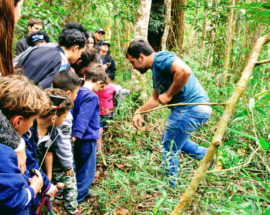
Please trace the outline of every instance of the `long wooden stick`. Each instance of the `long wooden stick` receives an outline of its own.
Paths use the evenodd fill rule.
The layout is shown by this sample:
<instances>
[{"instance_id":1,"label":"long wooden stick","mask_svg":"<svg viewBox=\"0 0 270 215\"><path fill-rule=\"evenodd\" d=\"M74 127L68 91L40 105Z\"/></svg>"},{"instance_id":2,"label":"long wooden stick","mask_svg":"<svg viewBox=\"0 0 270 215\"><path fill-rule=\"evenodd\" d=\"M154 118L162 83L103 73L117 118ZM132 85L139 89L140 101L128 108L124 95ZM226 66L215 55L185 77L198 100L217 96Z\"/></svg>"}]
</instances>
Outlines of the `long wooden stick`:
<instances>
[{"instance_id":1,"label":"long wooden stick","mask_svg":"<svg viewBox=\"0 0 270 215\"><path fill-rule=\"evenodd\" d=\"M219 146L221 145L224 134L228 125L230 119L237 103L240 97L244 92L248 84L248 82L252 74L255 67L256 67L258 58L263 46L270 41L270 32L264 36L259 38L253 48L249 56L241 77L232 95L227 103L226 103L224 111L214 136L210 145L204 157L200 163L199 167L194 176L191 182L185 192L180 198L179 202L175 208L172 214L174 215L178 215L183 213L189 202L190 202L199 186L201 181L205 178L208 168Z\"/></svg>"},{"instance_id":2,"label":"long wooden stick","mask_svg":"<svg viewBox=\"0 0 270 215\"><path fill-rule=\"evenodd\" d=\"M225 103L179 103L175 104L165 105L160 107L154 108L150 110L140 112L134 113L134 115L147 113L161 109L169 107L178 106L194 105L203 105L218 106L224 106L227 104Z\"/></svg>"}]
</instances>

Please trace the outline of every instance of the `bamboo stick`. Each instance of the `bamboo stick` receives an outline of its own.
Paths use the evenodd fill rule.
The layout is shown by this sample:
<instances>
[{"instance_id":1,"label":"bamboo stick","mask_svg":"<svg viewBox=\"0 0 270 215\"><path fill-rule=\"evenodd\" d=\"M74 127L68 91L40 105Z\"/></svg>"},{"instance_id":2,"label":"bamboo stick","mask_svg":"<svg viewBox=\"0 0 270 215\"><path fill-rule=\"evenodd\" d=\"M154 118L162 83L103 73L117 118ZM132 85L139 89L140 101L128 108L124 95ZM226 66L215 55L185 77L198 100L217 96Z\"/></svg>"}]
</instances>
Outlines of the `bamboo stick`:
<instances>
[{"instance_id":1,"label":"bamboo stick","mask_svg":"<svg viewBox=\"0 0 270 215\"><path fill-rule=\"evenodd\" d=\"M194 105L202 105L217 106L224 106L227 104L225 103L176 103L178 104L163 105L165 106L158 107L150 110L134 113L134 115L147 113L161 109L168 107L179 106Z\"/></svg>"},{"instance_id":2,"label":"bamboo stick","mask_svg":"<svg viewBox=\"0 0 270 215\"><path fill-rule=\"evenodd\" d=\"M210 146L206 154L203 159L200 163L199 167L194 176L191 182L185 192L180 198L179 202L175 208L172 214L174 215L178 215L183 213L188 204L191 200L196 192L196 191L199 186L201 181L204 179L211 162L219 146L221 145L223 137L234 109L240 97L246 89L249 80L253 72L253 71L257 64L258 57L261 51L264 44L270 42L270 32L264 36L259 38L253 48L249 57L247 64L246 64L241 77L232 95L227 103L226 103L224 111Z\"/></svg>"}]
</instances>

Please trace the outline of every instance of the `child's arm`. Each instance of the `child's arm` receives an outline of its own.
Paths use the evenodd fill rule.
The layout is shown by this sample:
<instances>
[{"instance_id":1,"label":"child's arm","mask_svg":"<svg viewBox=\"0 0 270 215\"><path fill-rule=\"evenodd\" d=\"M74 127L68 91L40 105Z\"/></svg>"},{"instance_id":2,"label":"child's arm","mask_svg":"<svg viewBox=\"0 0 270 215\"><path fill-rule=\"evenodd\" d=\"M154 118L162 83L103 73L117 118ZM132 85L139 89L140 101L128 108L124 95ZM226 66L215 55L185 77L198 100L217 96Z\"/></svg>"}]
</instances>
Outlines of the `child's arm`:
<instances>
[{"instance_id":1,"label":"child's arm","mask_svg":"<svg viewBox=\"0 0 270 215\"><path fill-rule=\"evenodd\" d=\"M45 158L45 164L46 174L50 182L51 182L52 177L52 173L53 159L53 154L52 152L48 152Z\"/></svg>"},{"instance_id":2,"label":"child's arm","mask_svg":"<svg viewBox=\"0 0 270 215\"><path fill-rule=\"evenodd\" d=\"M91 120L94 112L97 106L98 105L99 105L98 97L96 95L85 100L81 106L78 114L74 123L73 130L73 140L77 138L82 139L83 136L85 132L89 125L89 123Z\"/></svg>"}]
</instances>

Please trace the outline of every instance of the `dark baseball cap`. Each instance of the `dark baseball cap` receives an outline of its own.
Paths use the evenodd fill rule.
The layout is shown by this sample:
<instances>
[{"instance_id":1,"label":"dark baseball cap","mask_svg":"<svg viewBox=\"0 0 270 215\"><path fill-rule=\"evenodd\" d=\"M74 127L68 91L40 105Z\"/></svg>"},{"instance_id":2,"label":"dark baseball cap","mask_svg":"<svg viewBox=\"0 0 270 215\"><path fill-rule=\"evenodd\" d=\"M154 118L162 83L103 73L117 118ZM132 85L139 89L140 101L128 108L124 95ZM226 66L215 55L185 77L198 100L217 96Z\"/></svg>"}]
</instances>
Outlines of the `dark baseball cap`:
<instances>
[{"instance_id":1,"label":"dark baseball cap","mask_svg":"<svg viewBox=\"0 0 270 215\"><path fill-rule=\"evenodd\" d=\"M98 28L95 32L95 33L99 32L103 32L102 33L104 36L105 32L102 28Z\"/></svg>"},{"instance_id":2,"label":"dark baseball cap","mask_svg":"<svg viewBox=\"0 0 270 215\"><path fill-rule=\"evenodd\" d=\"M102 41L100 44L100 46L104 45L108 45L110 48L110 45L108 41Z\"/></svg>"}]
</instances>

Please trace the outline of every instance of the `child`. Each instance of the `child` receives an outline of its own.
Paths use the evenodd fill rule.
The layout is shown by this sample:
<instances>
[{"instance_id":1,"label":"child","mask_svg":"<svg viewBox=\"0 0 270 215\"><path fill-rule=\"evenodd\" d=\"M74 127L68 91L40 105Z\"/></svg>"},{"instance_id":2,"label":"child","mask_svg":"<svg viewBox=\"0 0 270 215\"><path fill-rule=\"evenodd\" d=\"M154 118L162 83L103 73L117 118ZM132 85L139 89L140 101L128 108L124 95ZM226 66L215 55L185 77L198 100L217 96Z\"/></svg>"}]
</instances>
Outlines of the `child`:
<instances>
[{"instance_id":1,"label":"child","mask_svg":"<svg viewBox=\"0 0 270 215\"><path fill-rule=\"evenodd\" d=\"M45 172L50 182L52 178L53 154L55 150L55 146L54 142L58 134L57 130L53 127L59 127L64 121L70 110L73 106L73 102L71 98L62 90L58 89L51 89L49 88L45 90L48 98L52 95L57 96L64 97L67 99L61 104L61 108L56 110L50 111L47 115L39 116L32 126L31 131L33 136L33 140L37 150L37 159L39 164ZM47 148L48 151L46 155ZM44 158L44 162L42 162Z\"/></svg>"},{"instance_id":2,"label":"child","mask_svg":"<svg viewBox=\"0 0 270 215\"><path fill-rule=\"evenodd\" d=\"M95 176L96 164L96 140L100 138L99 131L99 115L100 113L98 97L95 93L99 90L101 82L106 82L107 76L102 65L94 64L89 67L86 72L85 81L84 86L80 88L78 95L74 103L74 123L73 130L74 152L75 161L76 169L76 174L78 193L78 197L77 199L80 204L85 198L90 196L89 189L92 183Z\"/></svg>"},{"instance_id":3,"label":"child","mask_svg":"<svg viewBox=\"0 0 270 215\"><path fill-rule=\"evenodd\" d=\"M116 89L115 85L110 83L104 82L102 82L99 90L96 94L98 95L100 106L100 139L97 140L97 150L98 152L102 152L102 138L103 130L107 123L107 120L111 120L113 117L114 103L113 101L114 93L116 93Z\"/></svg>"},{"instance_id":4,"label":"child","mask_svg":"<svg viewBox=\"0 0 270 215\"><path fill-rule=\"evenodd\" d=\"M80 59L76 61L77 62L71 65L72 67L75 71L77 75L81 78L83 78L85 75L87 68L91 65L95 63L96 59L97 52L96 52L95 48L93 48L87 47L85 51L82 54Z\"/></svg>"},{"instance_id":5,"label":"child","mask_svg":"<svg viewBox=\"0 0 270 215\"><path fill-rule=\"evenodd\" d=\"M78 205L77 198L78 194L77 191L76 178L73 169L72 139L72 125L73 117L70 111L63 124L56 128L59 134L55 142L55 153L53 153L53 171L52 180L57 182L61 182L66 185L63 191L63 195L64 203L65 208L69 214L79 214L78 209ZM65 91L72 99L74 101L76 98L81 85L81 81L79 77L74 73L68 70L64 70L56 74L53 81L53 87L61 89ZM56 195L55 202L61 202L61 197Z\"/></svg>"},{"instance_id":6,"label":"child","mask_svg":"<svg viewBox=\"0 0 270 215\"><path fill-rule=\"evenodd\" d=\"M0 108L2 112L7 118L18 134L21 136L29 130L32 125L33 121L38 115L47 113L50 109L49 100L42 90L34 85L24 76L13 75L13 76L0 77ZM0 208L1 214L20 214L24 215L29 214L31 203L35 196L41 189L43 185L43 180L41 176L35 176L29 180L29 171L26 170L23 176L18 167L18 163L16 155L14 151L4 143L5 139L9 141L13 138L2 138L0 145L0 163L6 165L0 165ZM10 133L1 133L1 135L6 136L11 135ZM2 132L6 132L3 129Z\"/></svg>"},{"instance_id":7,"label":"child","mask_svg":"<svg viewBox=\"0 0 270 215\"><path fill-rule=\"evenodd\" d=\"M40 32L42 31L38 32L32 34L28 36L26 40L27 40L27 42L28 46L33 47L41 44L45 44L50 42L50 37L44 32Z\"/></svg>"}]
</instances>

